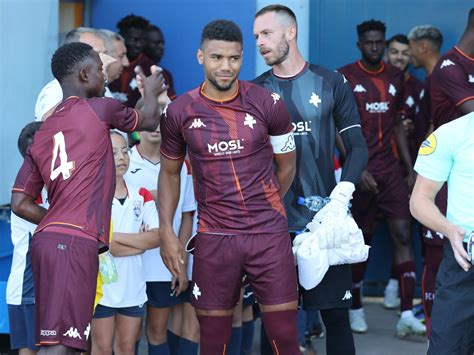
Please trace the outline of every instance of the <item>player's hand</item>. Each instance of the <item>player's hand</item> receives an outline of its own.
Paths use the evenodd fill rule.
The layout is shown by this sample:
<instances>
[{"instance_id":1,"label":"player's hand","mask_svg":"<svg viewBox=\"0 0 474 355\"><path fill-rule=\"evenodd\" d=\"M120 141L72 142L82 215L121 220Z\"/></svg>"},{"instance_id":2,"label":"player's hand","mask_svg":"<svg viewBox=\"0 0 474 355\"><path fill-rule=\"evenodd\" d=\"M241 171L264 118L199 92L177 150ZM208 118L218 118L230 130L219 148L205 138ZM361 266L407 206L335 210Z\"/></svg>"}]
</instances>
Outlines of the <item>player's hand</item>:
<instances>
[{"instance_id":1,"label":"player's hand","mask_svg":"<svg viewBox=\"0 0 474 355\"><path fill-rule=\"evenodd\" d=\"M162 93L167 91L168 87L165 82L163 75L161 73L162 69L154 65L150 68L151 72L150 76L146 77L141 67L139 66L135 67L136 78L137 82L137 86L143 98L145 99L147 95L158 98Z\"/></svg>"},{"instance_id":2,"label":"player's hand","mask_svg":"<svg viewBox=\"0 0 474 355\"><path fill-rule=\"evenodd\" d=\"M455 258L457 262L466 273L472 266L471 262L471 258L464 248L463 244L463 240L465 236L466 232L464 228L454 225L453 224L452 228L447 235L454 253Z\"/></svg>"},{"instance_id":3,"label":"player's hand","mask_svg":"<svg viewBox=\"0 0 474 355\"><path fill-rule=\"evenodd\" d=\"M178 296L188 288L189 282L189 281L186 268L183 268L183 271L177 278L173 277L171 286L174 291L175 291L176 295L177 296Z\"/></svg>"},{"instance_id":4,"label":"player's hand","mask_svg":"<svg viewBox=\"0 0 474 355\"><path fill-rule=\"evenodd\" d=\"M379 192L377 183L371 174L366 170L364 170L361 175L360 181L358 185L363 191L372 193L373 194L378 194L378 191Z\"/></svg>"},{"instance_id":5,"label":"player's hand","mask_svg":"<svg viewBox=\"0 0 474 355\"><path fill-rule=\"evenodd\" d=\"M165 265L172 274L174 278L179 278L179 275L183 272L184 268L184 249L180 241L172 230L166 230L160 227L160 237L161 241L160 248L160 254L162 258Z\"/></svg>"}]
</instances>

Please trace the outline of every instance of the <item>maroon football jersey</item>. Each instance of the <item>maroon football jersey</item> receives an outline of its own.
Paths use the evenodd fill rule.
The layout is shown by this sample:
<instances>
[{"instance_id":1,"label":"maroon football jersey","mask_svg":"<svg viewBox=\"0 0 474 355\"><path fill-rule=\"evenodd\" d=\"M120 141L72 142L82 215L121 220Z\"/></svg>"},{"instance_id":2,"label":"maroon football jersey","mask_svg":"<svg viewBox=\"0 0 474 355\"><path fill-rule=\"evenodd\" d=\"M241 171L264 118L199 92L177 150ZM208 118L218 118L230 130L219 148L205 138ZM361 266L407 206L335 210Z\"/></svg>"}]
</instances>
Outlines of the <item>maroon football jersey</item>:
<instances>
[{"instance_id":1,"label":"maroon football jersey","mask_svg":"<svg viewBox=\"0 0 474 355\"><path fill-rule=\"evenodd\" d=\"M409 146L409 148L413 161L415 160L418 152L417 133L418 130L424 130L424 121L425 121L423 116L420 95L423 90L423 83L419 80L411 75L410 75L405 80L405 94L403 104L405 114L404 116L404 120L408 119L412 121L414 126L414 131L407 135L407 139Z\"/></svg>"},{"instance_id":2,"label":"maroon football jersey","mask_svg":"<svg viewBox=\"0 0 474 355\"><path fill-rule=\"evenodd\" d=\"M474 58L469 57L458 48L454 48L441 57L434 69L431 75L430 95L431 99L431 119L436 129L443 124L464 115L458 107L463 103L474 98Z\"/></svg>"},{"instance_id":3,"label":"maroon football jersey","mask_svg":"<svg viewBox=\"0 0 474 355\"><path fill-rule=\"evenodd\" d=\"M288 230L285 210L279 192L279 184L273 171L273 150L268 137L286 134L292 130L290 116L280 96L249 82L237 81L238 90L235 96L226 101L215 101L204 94L202 86L194 89L181 96L169 105L161 121L162 144L161 153L170 159L180 159L189 154L198 204L199 232L234 234L274 233ZM290 136L289 147L294 148L294 140Z\"/></svg>"},{"instance_id":4,"label":"maroon football jersey","mask_svg":"<svg viewBox=\"0 0 474 355\"><path fill-rule=\"evenodd\" d=\"M349 81L357 103L361 119L362 132L366 141L369 153L369 158L367 170L373 174L389 173L394 169L399 169L399 165L392 148L392 143L394 135L395 119L398 114L404 114L403 103L405 88L404 74L401 70L391 65L382 62L382 67L377 71L373 72L364 68L362 62L358 61L343 67L337 70Z\"/></svg>"},{"instance_id":5,"label":"maroon football jersey","mask_svg":"<svg viewBox=\"0 0 474 355\"><path fill-rule=\"evenodd\" d=\"M36 233L51 225L56 225L78 229L98 239L104 244L108 245L112 199L115 189L115 172L109 128L117 128L123 131L133 131L138 123L138 113L111 98L95 98L87 99L76 97L70 97L61 103L36 133L34 139L16 179L13 191L22 192L36 198L45 184L50 205L47 213L38 226Z\"/></svg>"}]
</instances>

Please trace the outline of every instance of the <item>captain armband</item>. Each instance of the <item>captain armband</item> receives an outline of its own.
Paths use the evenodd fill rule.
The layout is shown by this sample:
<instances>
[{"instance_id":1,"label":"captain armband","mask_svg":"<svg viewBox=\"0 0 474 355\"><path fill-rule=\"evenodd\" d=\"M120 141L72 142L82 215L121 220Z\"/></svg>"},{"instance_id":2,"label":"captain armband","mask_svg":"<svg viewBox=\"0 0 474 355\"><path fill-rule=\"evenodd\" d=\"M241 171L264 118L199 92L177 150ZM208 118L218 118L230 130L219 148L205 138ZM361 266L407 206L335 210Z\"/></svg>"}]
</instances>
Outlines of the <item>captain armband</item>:
<instances>
[{"instance_id":1,"label":"captain armband","mask_svg":"<svg viewBox=\"0 0 474 355\"><path fill-rule=\"evenodd\" d=\"M273 148L274 155L275 154L283 154L291 152L295 150L296 149L295 144L293 131L285 134L277 136L270 136L270 142Z\"/></svg>"}]
</instances>

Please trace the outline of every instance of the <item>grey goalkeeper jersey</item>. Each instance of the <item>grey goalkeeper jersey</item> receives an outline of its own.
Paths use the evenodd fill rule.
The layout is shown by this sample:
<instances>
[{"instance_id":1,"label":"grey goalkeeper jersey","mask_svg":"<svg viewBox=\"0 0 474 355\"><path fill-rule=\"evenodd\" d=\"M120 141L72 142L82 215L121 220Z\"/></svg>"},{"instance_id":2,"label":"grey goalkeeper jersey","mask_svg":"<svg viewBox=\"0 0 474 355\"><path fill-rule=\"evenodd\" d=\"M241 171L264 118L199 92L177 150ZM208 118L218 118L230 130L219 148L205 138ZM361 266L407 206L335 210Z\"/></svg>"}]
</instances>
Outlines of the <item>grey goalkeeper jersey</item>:
<instances>
[{"instance_id":1,"label":"grey goalkeeper jersey","mask_svg":"<svg viewBox=\"0 0 474 355\"><path fill-rule=\"evenodd\" d=\"M305 197L313 195L328 196L336 184L334 172L334 158L336 130L340 132L354 126L360 126L360 120L357 106L350 87L343 75L312 64L306 64L303 70L295 76L290 78L281 78L274 75L272 69L255 78L253 82L264 87L278 95L283 99L290 113L294 129L297 154L296 176L293 183L284 199L288 218L290 232L298 231L305 228L306 224L312 219L314 213L310 211L304 206L298 206L297 197Z\"/></svg>"}]
</instances>

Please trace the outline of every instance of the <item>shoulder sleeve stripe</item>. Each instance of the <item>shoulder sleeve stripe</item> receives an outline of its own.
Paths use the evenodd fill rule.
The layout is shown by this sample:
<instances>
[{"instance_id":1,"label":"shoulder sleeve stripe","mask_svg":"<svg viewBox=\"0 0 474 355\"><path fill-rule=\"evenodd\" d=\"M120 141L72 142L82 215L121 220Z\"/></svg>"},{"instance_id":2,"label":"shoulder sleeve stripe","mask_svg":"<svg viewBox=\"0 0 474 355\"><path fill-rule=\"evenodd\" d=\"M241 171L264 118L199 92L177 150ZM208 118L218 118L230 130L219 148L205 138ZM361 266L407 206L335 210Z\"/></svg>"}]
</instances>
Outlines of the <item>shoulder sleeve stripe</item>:
<instances>
[{"instance_id":1,"label":"shoulder sleeve stripe","mask_svg":"<svg viewBox=\"0 0 474 355\"><path fill-rule=\"evenodd\" d=\"M474 99L474 96L469 96L471 97L467 97L461 100L457 103L456 102L456 106L459 106L465 102L470 100L473 99Z\"/></svg>"},{"instance_id":2,"label":"shoulder sleeve stripe","mask_svg":"<svg viewBox=\"0 0 474 355\"><path fill-rule=\"evenodd\" d=\"M160 149L160 153L164 155L167 158L173 160L178 160L184 158L184 155L178 157L174 157L165 153L162 149Z\"/></svg>"},{"instance_id":3,"label":"shoulder sleeve stripe","mask_svg":"<svg viewBox=\"0 0 474 355\"><path fill-rule=\"evenodd\" d=\"M138 124L139 118L138 111L134 109L135 117L135 122L133 127L132 130L133 131L135 130Z\"/></svg>"},{"instance_id":4,"label":"shoulder sleeve stripe","mask_svg":"<svg viewBox=\"0 0 474 355\"><path fill-rule=\"evenodd\" d=\"M144 199L144 203L148 203L147 202L153 201L153 198L150 192L146 189L142 187L142 188L139 189L139 195L143 197Z\"/></svg>"},{"instance_id":5,"label":"shoulder sleeve stripe","mask_svg":"<svg viewBox=\"0 0 474 355\"><path fill-rule=\"evenodd\" d=\"M356 125L352 125L342 129L342 130L339 131L339 135L340 134L345 131L350 129L353 128L359 127L360 129L361 125L359 124L354 124Z\"/></svg>"}]
</instances>

